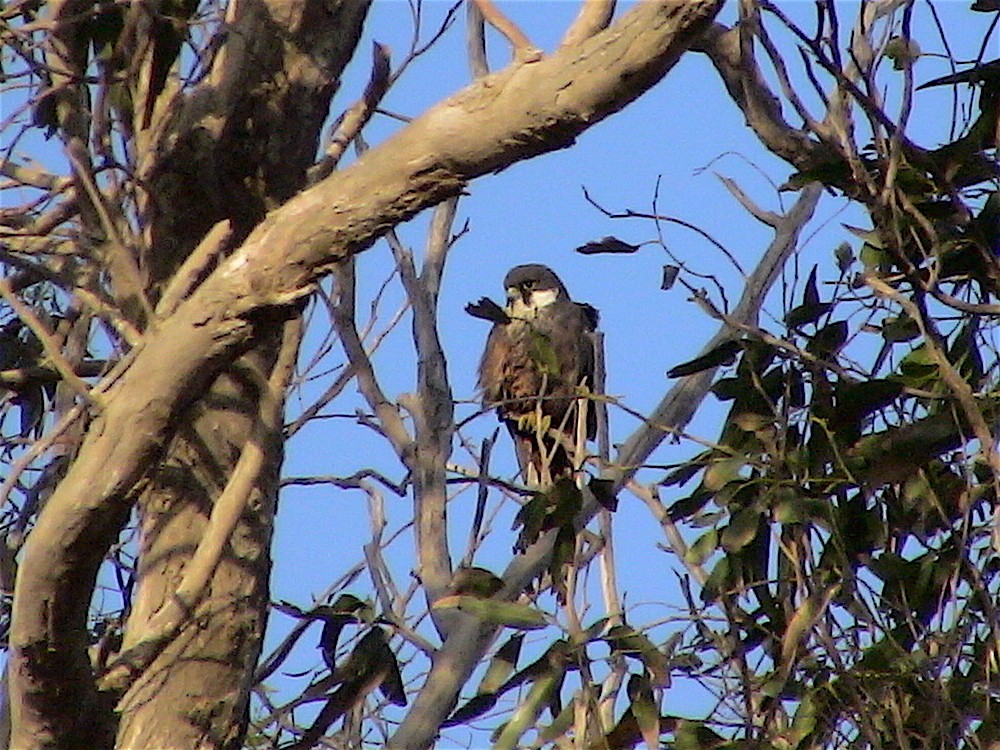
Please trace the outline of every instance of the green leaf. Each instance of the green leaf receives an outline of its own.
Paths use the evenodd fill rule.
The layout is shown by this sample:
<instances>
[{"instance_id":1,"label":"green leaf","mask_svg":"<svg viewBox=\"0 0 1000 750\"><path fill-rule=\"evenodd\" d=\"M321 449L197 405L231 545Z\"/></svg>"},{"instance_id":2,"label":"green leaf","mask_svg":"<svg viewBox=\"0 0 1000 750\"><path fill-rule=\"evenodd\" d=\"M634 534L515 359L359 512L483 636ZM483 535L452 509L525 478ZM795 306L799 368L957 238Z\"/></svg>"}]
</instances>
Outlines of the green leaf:
<instances>
[{"instance_id":1,"label":"green leaf","mask_svg":"<svg viewBox=\"0 0 1000 750\"><path fill-rule=\"evenodd\" d=\"M549 566L549 571L552 581L552 588L560 604L565 604L567 600L567 577L569 569L574 560L576 549L576 529L571 521L559 526L557 533Z\"/></svg>"},{"instance_id":2,"label":"green leaf","mask_svg":"<svg viewBox=\"0 0 1000 750\"><path fill-rule=\"evenodd\" d=\"M665 654L658 649L646 635L624 624L613 627L603 639L611 648L613 653L619 654L632 658L638 659L648 671L653 685L657 687L668 687L670 683L670 664Z\"/></svg>"},{"instance_id":3,"label":"green leaf","mask_svg":"<svg viewBox=\"0 0 1000 750\"><path fill-rule=\"evenodd\" d=\"M434 609L455 608L484 622L509 627L520 630L534 630L544 628L549 624L544 613L528 605L517 602L509 602L464 595L452 595L440 598L432 604Z\"/></svg>"},{"instance_id":4,"label":"green leaf","mask_svg":"<svg viewBox=\"0 0 1000 750\"><path fill-rule=\"evenodd\" d=\"M839 186L848 183L851 178L850 166L843 160L836 160L822 163L812 168L793 173L784 184L779 187L779 191L793 191L798 190L813 182L820 182L828 186Z\"/></svg>"},{"instance_id":5,"label":"green leaf","mask_svg":"<svg viewBox=\"0 0 1000 750\"><path fill-rule=\"evenodd\" d=\"M644 674L632 674L629 679L626 690L631 703L630 708L636 721L647 750L659 750L660 720L659 710L653 695L652 685L648 677Z\"/></svg>"},{"instance_id":6,"label":"green leaf","mask_svg":"<svg viewBox=\"0 0 1000 750\"><path fill-rule=\"evenodd\" d=\"M613 512L617 510L618 502L618 498L613 490L615 482L608 479L602 479L595 477L591 477L588 482L587 486L594 496L595 500L604 508L609 511Z\"/></svg>"},{"instance_id":7,"label":"green leaf","mask_svg":"<svg viewBox=\"0 0 1000 750\"><path fill-rule=\"evenodd\" d=\"M729 552L736 552L742 549L754 539L760 530L760 513L750 508L742 508L734 514L729 524L723 531L721 537L721 543L724 549Z\"/></svg>"},{"instance_id":8,"label":"green leaf","mask_svg":"<svg viewBox=\"0 0 1000 750\"><path fill-rule=\"evenodd\" d=\"M885 340L893 343L909 341L920 336L920 328L916 321L907 315L904 314L897 317L888 317L882 322L881 333Z\"/></svg>"},{"instance_id":9,"label":"green leaf","mask_svg":"<svg viewBox=\"0 0 1000 750\"><path fill-rule=\"evenodd\" d=\"M728 591L731 587L732 567L729 556L722 558L717 562L708 578L702 586L701 598L707 605L715 601L723 591Z\"/></svg>"},{"instance_id":10,"label":"green leaf","mask_svg":"<svg viewBox=\"0 0 1000 750\"><path fill-rule=\"evenodd\" d=\"M399 706L407 706L407 698L396 656L386 645L385 652L385 657L389 662L386 675L379 685L379 689L383 696L394 705Z\"/></svg>"},{"instance_id":11,"label":"green leaf","mask_svg":"<svg viewBox=\"0 0 1000 750\"><path fill-rule=\"evenodd\" d=\"M938 366L926 344L921 344L910 352L900 361L899 370L899 378L904 385L915 388L921 388L931 385L938 377Z\"/></svg>"},{"instance_id":12,"label":"green leaf","mask_svg":"<svg viewBox=\"0 0 1000 750\"><path fill-rule=\"evenodd\" d=\"M470 722L475 719L491 710L496 704L499 697L498 693L481 693L472 698L468 702L458 709L449 717L441 723L441 728L447 728Z\"/></svg>"},{"instance_id":13,"label":"green leaf","mask_svg":"<svg viewBox=\"0 0 1000 750\"><path fill-rule=\"evenodd\" d=\"M837 353L846 342L849 330L847 322L842 320L832 322L819 330L810 340L806 347L809 352L822 359L829 359Z\"/></svg>"},{"instance_id":14,"label":"green leaf","mask_svg":"<svg viewBox=\"0 0 1000 750\"><path fill-rule=\"evenodd\" d=\"M675 366L667 371L667 377L672 378L683 377L723 365L731 365L742 348L739 341L727 341L719 345L708 352L696 358Z\"/></svg>"},{"instance_id":15,"label":"green leaf","mask_svg":"<svg viewBox=\"0 0 1000 750\"><path fill-rule=\"evenodd\" d=\"M545 493L537 493L521 507L516 516L513 524L514 528L521 527L520 533L514 547L515 552L523 552L537 540L545 526L548 510L549 500Z\"/></svg>"},{"instance_id":16,"label":"green leaf","mask_svg":"<svg viewBox=\"0 0 1000 750\"><path fill-rule=\"evenodd\" d=\"M703 482L705 488L711 491L717 491L730 482L742 478L739 473L746 464L746 459L742 455L733 457L721 458L713 461L705 471Z\"/></svg>"},{"instance_id":17,"label":"green leaf","mask_svg":"<svg viewBox=\"0 0 1000 750\"><path fill-rule=\"evenodd\" d=\"M714 553L719 548L719 534L717 530L713 528L704 533L689 546L684 556L686 562L696 565L700 565Z\"/></svg>"},{"instance_id":18,"label":"green leaf","mask_svg":"<svg viewBox=\"0 0 1000 750\"><path fill-rule=\"evenodd\" d=\"M537 746L547 745L555 742L564 736L573 728L576 716L577 704L577 699L575 696L558 714L551 723L546 726L539 728L537 740Z\"/></svg>"},{"instance_id":19,"label":"green leaf","mask_svg":"<svg viewBox=\"0 0 1000 750\"><path fill-rule=\"evenodd\" d=\"M672 471L667 474L659 483L660 486L682 486L686 483L704 468L704 459L710 456L712 452L706 452L697 457L682 464Z\"/></svg>"},{"instance_id":20,"label":"green leaf","mask_svg":"<svg viewBox=\"0 0 1000 750\"><path fill-rule=\"evenodd\" d=\"M978 390L984 377L984 364L982 355L977 342L978 318L972 316L956 333L948 352L948 360L954 364L973 390Z\"/></svg>"},{"instance_id":21,"label":"green leaf","mask_svg":"<svg viewBox=\"0 0 1000 750\"><path fill-rule=\"evenodd\" d=\"M480 567L470 566L463 566L456 569L449 587L449 593L457 595L468 595L483 598L490 598L503 587L503 580L490 571Z\"/></svg>"},{"instance_id":22,"label":"green leaf","mask_svg":"<svg viewBox=\"0 0 1000 750\"><path fill-rule=\"evenodd\" d=\"M757 433L763 431L772 431L775 423L773 418L765 415L751 412L746 412L732 416L731 422L745 432Z\"/></svg>"},{"instance_id":23,"label":"green leaf","mask_svg":"<svg viewBox=\"0 0 1000 750\"><path fill-rule=\"evenodd\" d=\"M883 246L879 233L873 229L865 229L845 224L841 224L845 229L860 239L867 245L875 249L882 250Z\"/></svg>"},{"instance_id":24,"label":"green leaf","mask_svg":"<svg viewBox=\"0 0 1000 750\"><path fill-rule=\"evenodd\" d=\"M694 515L700 511L711 499L711 493L706 491L703 487L699 487L694 493L671 504L668 509L668 514L671 519L675 521L681 520Z\"/></svg>"},{"instance_id":25,"label":"green leaf","mask_svg":"<svg viewBox=\"0 0 1000 750\"><path fill-rule=\"evenodd\" d=\"M746 390L747 387L743 379L735 377L725 377L718 380L713 384L710 390L716 397L720 401L729 401L735 399L742 391Z\"/></svg>"},{"instance_id":26,"label":"green leaf","mask_svg":"<svg viewBox=\"0 0 1000 750\"><path fill-rule=\"evenodd\" d=\"M543 689L550 691L544 694L547 701L553 697L552 688L556 688L554 696L558 698L558 689L570 661L571 650L568 643L561 639L554 642L542 656L511 677L492 693L481 693L457 710L440 725L445 728L468 722L490 710L502 695L524 683L531 680L537 688L541 682ZM544 704L539 707L539 715L544 706ZM506 731L506 726L501 732Z\"/></svg>"},{"instance_id":27,"label":"green leaf","mask_svg":"<svg viewBox=\"0 0 1000 750\"><path fill-rule=\"evenodd\" d=\"M565 640L557 640L542 657L505 684L504 691L529 679L533 684L527 695L514 711L510 719L500 732L493 746L494 750L514 750L523 734L534 726L544 709L558 703L558 695L570 662L570 646Z\"/></svg>"},{"instance_id":28,"label":"green leaf","mask_svg":"<svg viewBox=\"0 0 1000 750\"><path fill-rule=\"evenodd\" d=\"M848 438L852 442L859 437L865 420L872 414L893 403L903 393L903 384L896 380L874 379L855 383L847 382L838 383L834 391L836 405L829 420L830 426L837 434L843 437L849 432Z\"/></svg>"},{"instance_id":29,"label":"green leaf","mask_svg":"<svg viewBox=\"0 0 1000 750\"><path fill-rule=\"evenodd\" d=\"M715 750L724 746L728 743L724 738L701 722L686 720L681 720L675 730L675 739L673 745L673 750Z\"/></svg>"},{"instance_id":30,"label":"green leaf","mask_svg":"<svg viewBox=\"0 0 1000 750\"><path fill-rule=\"evenodd\" d=\"M902 70L909 67L919 58L921 51L919 44L914 39L901 36L893 36L887 43L885 49L885 56L893 61L893 66L895 70Z\"/></svg>"},{"instance_id":31,"label":"green leaf","mask_svg":"<svg viewBox=\"0 0 1000 750\"><path fill-rule=\"evenodd\" d=\"M892 258L890 254L885 250L868 243L865 243L862 247L859 256L866 270L883 270L891 267Z\"/></svg>"},{"instance_id":32,"label":"green leaf","mask_svg":"<svg viewBox=\"0 0 1000 750\"><path fill-rule=\"evenodd\" d=\"M802 306L814 306L820 303L819 295L817 285L817 271L818 265L815 263L808 277L803 291Z\"/></svg>"},{"instance_id":33,"label":"green leaf","mask_svg":"<svg viewBox=\"0 0 1000 750\"><path fill-rule=\"evenodd\" d=\"M509 638L495 653L491 659L489 666L478 687L477 693L481 695L495 693L513 673L519 656L524 637L524 633L516 633Z\"/></svg>"},{"instance_id":34,"label":"green leaf","mask_svg":"<svg viewBox=\"0 0 1000 750\"><path fill-rule=\"evenodd\" d=\"M806 520L803 499L797 490L787 485L782 485L774 491L773 508L774 521L782 525L801 523Z\"/></svg>"},{"instance_id":35,"label":"green leaf","mask_svg":"<svg viewBox=\"0 0 1000 750\"><path fill-rule=\"evenodd\" d=\"M798 328L805 325L815 323L833 307L833 303L817 303L809 304L805 303L789 311L784 320L785 324L790 328Z\"/></svg>"}]
</instances>

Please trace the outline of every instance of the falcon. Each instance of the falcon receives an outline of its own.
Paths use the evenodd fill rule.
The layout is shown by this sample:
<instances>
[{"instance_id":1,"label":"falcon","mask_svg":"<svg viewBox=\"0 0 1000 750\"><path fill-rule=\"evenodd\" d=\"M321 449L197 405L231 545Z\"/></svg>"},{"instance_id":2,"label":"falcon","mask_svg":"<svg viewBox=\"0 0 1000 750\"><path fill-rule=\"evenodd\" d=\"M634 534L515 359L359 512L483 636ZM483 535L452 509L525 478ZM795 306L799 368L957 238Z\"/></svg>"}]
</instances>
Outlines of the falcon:
<instances>
[{"instance_id":1,"label":"falcon","mask_svg":"<svg viewBox=\"0 0 1000 750\"><path fill-rule=\"evenodd\" d=\"M538 264L514 266L504 279L508 305L502 309L486 297L466 308L468 313L494 321L479 367L478 382L485 407L495 407L499 420L505 424L515 443L519 466L525 482L544 484L574 471L571 449L576 443L578 398L581 394L580 387L594 388L594 351L592 337L588 335L598 325L598 311L590 305L572 301L560 278L548 267ZM596 431L595 410L591 406L586 413L586 437L593 438Z\"/></svg>"}]
</instances>

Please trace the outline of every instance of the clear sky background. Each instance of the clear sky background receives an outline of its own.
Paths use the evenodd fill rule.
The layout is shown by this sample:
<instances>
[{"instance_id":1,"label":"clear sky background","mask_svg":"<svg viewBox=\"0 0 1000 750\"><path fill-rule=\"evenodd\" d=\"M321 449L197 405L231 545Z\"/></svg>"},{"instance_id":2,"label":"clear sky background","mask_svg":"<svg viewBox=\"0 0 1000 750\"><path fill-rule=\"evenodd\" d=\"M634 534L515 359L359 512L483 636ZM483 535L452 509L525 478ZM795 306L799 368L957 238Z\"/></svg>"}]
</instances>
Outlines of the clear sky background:
<instances>
[{"instance_id":1,"label":"clear sky background","mask_svg":"<svg viewBox=\"0 0 1000 750\"><path fill-rule=\"evenodd\" d=\"M716 174L732 178L762 207L779 212L794 203L795 194L775 192L792 170L760 146L705 56L690 53L652 92L584 134L573 148L549 154L476 181L460 203L456 230L468 221L468 229L451 251L440 299L440 327L460 419L476 414L475 371L489 325L464 313L465 304L485 295L503 301L502 278L510 266L531 261L548 264L561 276L574 299L597 306L605 333L609 391L639 412L648 413L671 385L664 372L695 355L717 328L678 285L671 291L660 290L661 267L672 260L653 243L632 255L581 256L573 248L609 234L635 244L656 238L655 226L646 220L609 220L585 201L582 188L609 210L648 211L659 179L659 213L695 224L720 242L750 272L772 235L744 211L722 185ZM320 486L287 488L282 494L274 550L273 598L307 607L363 557L363 545L371 539L365 493ZM656 546L665 539L643 503L624 493L614 519L621 587L633 626L671 618L685 608L674 583L683 566ZM319 419L298 433L287 446L285 476L347 475L372 466L399 482L405 473L383 441L350 417L362 404L352 383ZM412 117L469 83L463 8L438 44L414 62L382 103L385 109ZM368 77L370 41L377 40L392 48L394 68L405 57L413 33L408 2L375 0L365 28L365 38L334 102L335 114L358 98ZM834 277L833 249L848 237L840 222L864 225L864 219L842 198L826 194L802 240L802 279L819 262L821 279ZM667 248L693 271L716 275L734 303L742 291L739 275L719 250L690 230L667 223L663 227ZM541 49L552 51L578 9L578 2L549 0L498 3ZM415 361L407 314L373 357L384 390L392 399L415 388ZM941 0L933 6L957 60L975 60L991 14L970 14L967 1ZM949 139L953 89L919 91L910 135L921 145L934 146ZM917 3L914 31L926 54L915 64L918 83L951 72L944 59L931 56L944 51L929 4ZM358 258L359 323L393 266L390 250L381 242ZM290 420L335 378L343 358L336 346L289 401ZM515 507L508 501L477 564L502 571L517 533L508 529ZM475 501L474 491L465 490L449 506L455 562L462 556ZM415 561L411 537L405 533L386 553L398 586L407 588ZM268 684L280 688L283 675L321 667L314 631ZM679 686L667 694L669 712L698 718L709 706L704 697ZM709 398L688 430L708 440L715 439L726 407ZM405 299L397 278L383 293L373 330L383 331ZM387 537L412 519L411 502L386 493ZM660 464L682 461L699 451L697 444L665 444L650 460ZM423 38L434 32L452 4L443 0L424 2ZM426 217L419 217L399 230L419 260L426 234ZM513 446L503 434L494 451L494 469L509 477L514 475ZM373 147L401 126L398 121L378 115L364 134ZM637 426L633 417L611 409L611 441L622 442ZM477 443L496 428L495 416L486 413L463 429L463 435ZM328 332L323 314L317 313L302 355L307 362ZM265 654L283 637L292 621L277 612L271 618ZM779 7L807 25L813 17L813 2L787 0ZM492 32L488 41L494 70L508 63L510 48ZM60 159L55 143L38 141L37 157L51 165ZM364 574L347 591L366 597L373 591ZM777 285L769 309L780 318L782 285ZM855 17L856 3L839 4L844 24ZM685 494L685 489L667 488L663 497L668 504ZM731 24L737 7L730 1L719 20ZM452 460L471 466L468 456L458 447ZM985 59L999 56L995 33ZM640 478L654 482L663 472L649 469ZM801 295L789 276L784 292ZM552 597L542 597L541 606L554 612ZM544 630L538 641L551 640L553 632ZM594 620L603 613L596 607L586 619Z\"/></svg>"}]
</instances>

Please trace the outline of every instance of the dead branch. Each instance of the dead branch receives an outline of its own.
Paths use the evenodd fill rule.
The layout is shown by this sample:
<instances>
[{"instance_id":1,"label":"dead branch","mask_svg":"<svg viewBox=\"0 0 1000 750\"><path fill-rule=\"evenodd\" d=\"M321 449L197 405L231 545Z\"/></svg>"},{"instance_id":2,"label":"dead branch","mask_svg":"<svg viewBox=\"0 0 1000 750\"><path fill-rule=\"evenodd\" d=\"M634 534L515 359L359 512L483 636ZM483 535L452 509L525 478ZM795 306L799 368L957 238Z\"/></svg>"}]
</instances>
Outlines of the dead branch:
<instances>
[{"instance_id":1,"label":"dead branch","mask_svg":"<svg viewBox=\"0 0 1000 750\"><path fill-rule=\"evenodd\" d=\"M447 366L437 329L437 301L444 262L450 245L450 233L457 207L457 198L451 198L437 206L432 217L422 269L418 276L412 257L392 230L386 236L393 251L413 312L413 336L418 356L417 397L400 400L414 418L415 459L413 468L419 575L430 603L441 597L451 579L451 559L447 538L446 508L447 500L445 466L451 450L451 439L454 429L454 402L447 374ZM444 628L444 618L434 618L439 628Z\"/></svg>"},{"instance_id":2,"label":"dead branch","mask_svg":"<svg viewBox=\"0 0 1000 750\"><path fill-rule=\"evenodd\" d=\"M308 171L307 182L313 184L326 177L335 170L349 144L354 140L371 118L390 85L390 51L388 47L373 41L371 76L362 97L345 112L336 124L324 157Z\"/></svg>"},{"instance_id":3,"label":"dead branch","mask_svg":"<svg viewBox=\"0 0 1000 750\"><path fill-rule=\"evenodd\" d=\"M333 321L348 360L357 380L359 389L378 419L380 428L404 463L412 470L409 463L412 459L413 439L403 421L398 408L387 397L378 382L373 366L361 342L355 323L355 295L354 266L352 262L343 264L334 270L339 296L335 309Z\"/></svg>"},{"instance_id":4,"label":"dead branch","mask_svg":"<svg viewBox=\"0 0 1000 750\"><path fill-rule=\"evenodd\" d=\"M484 18L479 6L475 3L467 3L467 51L470 68L473 79L490 74L486 48L485 27Z\"/></svg>"},{"instance_id":5,"label":"dead branch","mask_svg":"<svg viewBox=\"0 0 1000 750\"><path fill-rule=\"evenodd\" d=\"M713 23L692 49L707 54L721 77L732 99L743 112L749 125L769 150L801 169L833 158L835 152L818 141L810 139L807 133L788 124L782 115L780 101L769 88L755 61L742 54L738 28L730 29L718 23Z\"/></svg>"}]
</instances>

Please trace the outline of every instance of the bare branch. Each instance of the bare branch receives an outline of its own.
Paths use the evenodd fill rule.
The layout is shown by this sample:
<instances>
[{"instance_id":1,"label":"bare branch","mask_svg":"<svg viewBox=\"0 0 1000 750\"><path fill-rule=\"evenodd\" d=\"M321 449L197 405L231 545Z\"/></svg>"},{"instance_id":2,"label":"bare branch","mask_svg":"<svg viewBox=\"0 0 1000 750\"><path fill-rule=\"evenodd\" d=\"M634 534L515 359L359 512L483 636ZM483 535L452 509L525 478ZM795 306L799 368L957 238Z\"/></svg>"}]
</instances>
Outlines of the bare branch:
<instances>
[{"instance_id":1,"label":"bare branch","mask_svg":"<svg viewBox=\"0 0 1000 750\"><path fill-rule=\"evenodd\" d=\"M430 602L442 597L451 577L451 558L448 546L446 516L447 500L445 466L451 450L451 439L454 429L454 402L447 374L447 366L437 329L437 301L443 266L450 244L451 228L457 208L457 198L451 198L436 207L431 222L422 271L417 275L411 254L405 250L393 231L388 233L387 238L396 258L402 280L413 310L413 337L418 354L417 397L401 400L413 417L415 426L415 460L413 470L417 529L416 542L420 563L419 574Z\"/></svg>"},{"instance_id":2,"label":"bare branch","mask_svg":"<svg viewBox=\"0 0 1000 750\"><path fill-rule=\"evenodd\" d=\"M483 15L479 6L475 3L471 2L466 4L467 12L467 40L468 58L473 79L490 74L486 49L485 27Z\"/></svg>"},{"instance_id":3,"label":"bare branch","mask_svg":"<svg viewBox=\"0 0 1000 750\"><path fill-rule=\"evenodd\" d=\"M372 71L363 96L345 112L335 126L329 145L324 156L319 163L310 168L307 181L312 184L324 178L334 171L348 146L362 130L372 116L389 87L390 81L390 52L388 47L377 42L373 42L372 57Z\"/></svg>"},{"instance_id":4,"label":"bare branch","mask_svg":"<svg viewBox=\"0 0 1000 750\"><path fill-rule=\"evenodd\" d=\"M738 28L730 29L715 22L692 49L703 52L708 55L734 101L744 113L750 126L768 149L801 169L834 157L834 152L808 137L806 133L788 124L783 117L779 100L769 89L754 59L747 60L742 53Z\"/></svg>"},{"instance_id":5,"label":"bare branch","mask_svg":"<svg viewBox=\"0 0 1000 750\"><path fill-rule=\"evenodd\" d=\"M519 61L524 62L536 61L541 58L541 51L536 48L520 28L496 7L492 0L472 0L478 8L483 18L501 33L512 45L514 58Z\"/></svg>"},{"instance_id":6,"label":"bare branch","mask_svg":"<svg viewBox=\"0 0 1000 750\"><path fill-rule=\"evenodd\" d=\"M413 439L409 433L396 406L387 398L377 380L373 366L360 340L354 319L355 312L354 294L355 286L353 261L336 268L333 274L337 280L339 297L334 314L334 322L342 345L357 379L360 391L377 417L382 430L403 462L411 469Z\"/></svg>"},{"instance_id":7,"label":"bare branch","mask_svg":"<svg viewBox=\"0 0 1000 750\"><path fill-rule=\"evenodd\" d=\"M564 36L560 46L570 46L574 45L606 28L612 19L616 4L615 0L583 0L580 10L576 18Z\"/></svg>"}]
</instances>

